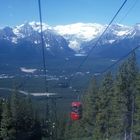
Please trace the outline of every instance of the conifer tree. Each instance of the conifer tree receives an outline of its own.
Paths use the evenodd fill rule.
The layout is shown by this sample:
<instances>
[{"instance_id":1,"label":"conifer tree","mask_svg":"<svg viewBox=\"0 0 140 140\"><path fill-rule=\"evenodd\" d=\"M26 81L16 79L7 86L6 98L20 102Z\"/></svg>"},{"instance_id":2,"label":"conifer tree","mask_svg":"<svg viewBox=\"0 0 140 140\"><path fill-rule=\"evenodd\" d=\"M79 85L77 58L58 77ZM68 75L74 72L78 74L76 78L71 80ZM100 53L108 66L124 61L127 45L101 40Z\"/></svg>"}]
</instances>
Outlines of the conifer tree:
<instances>
[{"instance_id":1,"label":"conifer tree","mask_svg":"<svg viewBox=\"0 0 140 140\"><path fill-rule=\"evenodd\" d=\"M98 110L97 106L99 97L98 99L98 89L97 82L95 78L93 78L93 81L92 81L86 94L84 95L83 100L83 116L82 120L84 125L84 129L86 130L88 136L92 136L93 131L95 124L95 122L96 114Z\"/></svg>"},{"instance_id":2,"label":"conifer tree","mask_svg":"<svg viewBox=\"0 0 140 140\"><path fill-rule=\"evenodd\" d=\"M26 132L27 131L31 131L33 129L34 125L34 113L32 105L32 103L30 95L28 95L25 102L25 106L24 104L25 108L24 121L26 129L25 127Z\"/></svg>"},{"instance_id":3,"label":"conifer tree","mask_svg":"<svg viewBox=\"0 0 140 140\"><path fill-rule=\"evenodd\" d=\"M139 140L140 138L140 73L137 78L137 84L136 82L137 90L137 91L134 102L134 124L133 128L132 137L134 140Z\"/></svg>"},{"instance_id":4,"label":"conifer tree","mask_svg":"<svg viewBox=\"0 0 140 140\"><path fill-rule=\"evenodd\" d=\"M70 136L66 138L66 140L69 139L78 139L79 138L80 139L86 137L88 137L87 134L84 124L82 120L78 120L76 121L72 121L70 122L68 127L69 129L68 133L70 133L68 135Z\"/></svg>"},{"instance_id":5,"label":"conifer tree","mask_svg":"<svg viewBox=\"0 0 140 140\"><path fill-rule=\"evenodd\" d=\"M64 140L68 140L72 138L71 129L71 121L69 119L66 123L64 135Z\"/></svg>"},{"instance_id":6,"label":"conifer tree","mask_svg":"<svg viewBox=\"0 0 140 140\"><path fill-rule=\"evenodd\" d=\"M21 123L22 119L21 113L21 109L20 106L21 108L20 100L21 100L16 90L12 93L10 104L11 113L13 122L13 127L15 128L16 132L16 136L17 140L19 136L20 138L20 131L22 127Z\"/></svg>"},{"instance_id":7,"label":"conifer tree","mask_svg":"<svg viewBox=\"0 0 140 140\"><path fill-rule=\"evenodd\" d=\"M0 124L1 124L2 117L3 107L3 103L4 103L3 99L0 98ZM1 136L1 132L0 135L0 140L2 140ZM2 125L0 125L0 126L1 126Z\"/></svg>"},{"instance_id":8,"label":"conifer tree","mask_svg":"<svg viewBox=\"0 0 140 140\"><path fill-rule=\"evenodd\" d=\"M20 99L20 108L19 106L20 112L19 116L20 120L20 129L19 127L20 131L19 133L20 137L22 135L23 140L30 139L39 140L41 137L41 132L40 123L36 116L35 115L33 106L30 95L29 95L25 98Z\"/></svg>"},{"instance_id":9,"label":"conifer tree","mask_svg":"<svg viewBox=\"0 0 140 140\"><path fill-rule=\"evenodd\" d=\"M95 125L93 133L93 139L96 140L100 140L109 139L111 136L111 130L112 124L111 120L112 110L112 105L113 89L113 79L111 73L107 73L104 78L100 87L99 93L98 94L98 98L97 98L98 100L96 101L96 105L95 105L97 109L96 116Z\"/></svg>"},{"instance_id":10,"label":"conifer tree","mask_svg":"<svg viewBox=\"0 0 140 140\"><path fill-rule=\"evenodd\" d=\"M67 116L63 115L62 116L58 118L57 123L57 139L60 140L64 140L65 134L66 122L65 117Z\"/></svg>"},{"instance_id":11,"label":"conifer tree","mask_svg":"<svg viewBox=\"0 0 140 140\"><path fill-rule=\"evenodd\" d=\"M25 112L24 117L24 126L26 134L28 134L28 137L31 139L37 140L41 139L41 128L40 123L38 119L35 114L34 107L33 109L33 104L31 98L31 97L29 94L26 98L25 103L24 107L25 105L24 112Z\"/></svg>"},{"instance_id":12,"label":"conifer tree","mask_svg":"<svg viewBox=\"0 0 140 140\"><path fill-rule=\"evenodd\" d=\"M0 101L0 121L1 123L2 115L2 110L3 112L2 106L3 102L1 98Z\"/></svg>"},{"instance_id":13,"label":"conifer tree","mask_svg":"<svg viewBox=\"0 0 140 140\"><path fill-rule=\"evenodd\" d=\"M15 133L16 132L14 127L13 126L13 122L11 113L9 105L7 102L5 102L3 108L2 118L1 123L1 127L0 131L2 139L5 140L16 140L16 136Z\"/></svg>"},{"instance_id":14,"label":"conifer tree","mask_svg":"<svg viewBox=\"0 0 140 140\"><path fill-rule=\"evenodd\" d=\"M120 122L119 124L121 125L119 131L120 129L120 137L125 137L123 138L127 140L131 139L132 127L133 117L133 112L132 108L134 100L134 98L136 94L136 84L137 70L135 54L134 52L121 66L119 70L119 72L117 76L116 83L117 102L118 109L116 109L118 112Z\"/></svg>"}]
</instances>

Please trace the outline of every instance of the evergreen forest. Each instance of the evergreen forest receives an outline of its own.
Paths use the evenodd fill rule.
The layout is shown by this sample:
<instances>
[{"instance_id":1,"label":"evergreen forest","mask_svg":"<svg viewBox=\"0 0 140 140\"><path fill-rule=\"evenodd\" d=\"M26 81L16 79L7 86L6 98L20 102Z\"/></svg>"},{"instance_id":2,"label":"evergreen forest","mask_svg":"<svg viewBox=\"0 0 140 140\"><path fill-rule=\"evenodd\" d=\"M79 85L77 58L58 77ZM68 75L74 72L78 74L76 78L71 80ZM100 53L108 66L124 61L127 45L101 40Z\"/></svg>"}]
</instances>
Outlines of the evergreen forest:
<instances>
[{"instance_id":1,"label":"evergreen forest","mask_svg":"<svg viewBox=\"0 0 140 140\"><path fill-rule=\"evenodd\" d=\"M47 112L51 106L48 105L45 112L38 107L38 103L30 95L26 96L28 97L19 95L16 90L12 93L10 97L5 98L1 97L0 104L0 140L140 140L140 72L138 67L135 53L133 52L126 60L121 63L115 74L110 72L108 72L99 78L95 76L90 83L89 87L86 91L81 97L80 101L82 102L83 111L81 120L76 121L72 121L69 116L70 109L63 115L58 111L53 115L57 115L57 119L52 122L49 118L49 112ZM52 109L52 111L56 111Z\"/></svg>"}]
</instances>

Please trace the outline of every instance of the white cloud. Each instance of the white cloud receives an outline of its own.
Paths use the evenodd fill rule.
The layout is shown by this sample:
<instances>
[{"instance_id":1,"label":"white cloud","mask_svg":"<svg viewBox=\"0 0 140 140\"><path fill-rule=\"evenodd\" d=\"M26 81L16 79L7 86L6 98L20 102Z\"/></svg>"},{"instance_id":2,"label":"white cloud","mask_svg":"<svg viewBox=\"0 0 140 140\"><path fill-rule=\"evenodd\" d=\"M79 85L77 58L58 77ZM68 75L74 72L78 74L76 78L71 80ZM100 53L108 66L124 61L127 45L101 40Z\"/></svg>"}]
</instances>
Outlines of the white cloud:
<instances>
[{"instance_id":1,"label":"white cloud","mask_svg":"<svg viewBox=\"0 0 140 140\"><path fill-rule=\"evenodd\" d=\"M80 48L80 42L79 44L76 40L72 40L70 41L69 42L69 47L75 50L79 50Z\"/></svg>"}]
</instances>

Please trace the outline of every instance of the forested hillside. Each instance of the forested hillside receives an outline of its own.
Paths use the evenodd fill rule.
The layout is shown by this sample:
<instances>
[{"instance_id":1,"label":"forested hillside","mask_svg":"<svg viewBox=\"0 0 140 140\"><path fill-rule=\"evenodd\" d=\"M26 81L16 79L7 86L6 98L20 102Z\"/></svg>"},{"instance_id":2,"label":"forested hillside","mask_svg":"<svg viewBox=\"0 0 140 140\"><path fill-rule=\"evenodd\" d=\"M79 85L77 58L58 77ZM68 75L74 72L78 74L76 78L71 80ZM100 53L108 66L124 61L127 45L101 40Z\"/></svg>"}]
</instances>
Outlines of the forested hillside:
<instances>
[{"instance_id":1,"label":"forested hillside","mask_svg":"<svg viewBox=\"0 0 140 140\"><path fill-rule=\"evenodd\" d=\"M73 121L69 119L66 109L64 115L57 110L57 120L49 120L51 113L46 111L49 109L44 110L38 107L38 100L34 101L30 96L24 97L17 94L16 90L13 92L11 97L6 98L1 98L0 103L0 139L3 140L40 140L38 139L49 140L51 136L53 140L110 140L140 140L140 75L139 70L137 66L135 53L132 53L127 60L124 61L120 66L117 73L112 75L111 72L106 73L100 80L96 77L92 80L86 93L82 96L81 100L83 107L83 114L82 119L77 121ZM53 113L54 111L51 105L48 105Z\"/></svg>"},{"instance_id":2,"label":"forested hillside","mask_svg":"<svg viewBox=\"0 0 140 140\"><path fill-rule=\"evenodd\" d=\"M83 117L80 121L72 122L70 121L66 129L65 138L66 140L70 139L81 139L83 138L87 140L89 139L96 140L140 140L140 74L137 66L136 61L135 53L133 53L126 61L121 64L118 71L115 76L109 72L103 77L101 81L97 82L96 77L95 77L90 86L87 92L82 99L83 105Z\"/></svg>"}]
</instances>

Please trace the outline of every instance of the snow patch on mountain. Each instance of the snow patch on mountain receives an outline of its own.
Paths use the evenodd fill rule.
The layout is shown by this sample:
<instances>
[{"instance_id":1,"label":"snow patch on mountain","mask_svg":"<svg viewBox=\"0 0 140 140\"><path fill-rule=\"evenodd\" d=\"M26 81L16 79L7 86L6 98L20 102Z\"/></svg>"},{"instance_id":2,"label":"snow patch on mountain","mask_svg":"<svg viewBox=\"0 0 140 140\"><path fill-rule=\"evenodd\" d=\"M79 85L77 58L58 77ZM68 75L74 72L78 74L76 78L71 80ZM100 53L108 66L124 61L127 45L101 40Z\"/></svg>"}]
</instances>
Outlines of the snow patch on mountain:
<instances>
[{"instance_id":1,"label":"snow patch on mountain","mask_svg":"<svg viewBox=\"0 0 140 140\"><path fill-rule=\"evenodd\" d=\"M109 40L109 43L111 44L116 40Z\"/></svg>"},{"instance_id":2,"label":"snow patch on mountain","mask_svg":"<svg viewBox=\"0 0 140 140\"><path fill-rule=\"evenodd\" d=\"M40 23L38 22L32 21L34 22L31 22L19 25L20 26L15 26L13 29L13 33L16 35L17 39L25 38L25 37L33 35L35 32L40 33L41 29L40 31ZM44 23L42 23L42 26L43 32L47 32L47 30L51 30L53 28L48 25ZM37 43L36 41L35 44Z\"/></svg>"},{"instance_id":3,"label":"snow patch on mountain","mask_svg":"<svg viewBox=\"0 0 140 140\"><path fill-rule=\"evenodd\" d=\"M13 32L17 37L18 38L24 38L26 36L20 32L22 28L24 25L25 24L22 24L13 28Z\"/></svg>"},{"instance_id":4,"label":"snow patch on mountain","mask_svg":"<svg viewBox=\"0 0 140 140\"><path fill-rule=\"evenodd\" d=\"M129 34L131 30L131 27L119 24L115 23L117 24L113 24L108 28L107 33L120 37L121 37L125 36Z\"/></svg>"},{"instance_id":5,"label":"snow patch on mountain","mask_svg":"<svg viewBox=\"0 0 140 140\"><path fill-rule=\"evenodd\" d=\"M12 39L12 43L17 44L18 42L16 37L13 37Z\"/></svg>"},{"instance_id":6,"label":"snow patch on mountain","mask_svg":"<svg viewBox=\"0 0 140 140\"><path fill-rule=\"evenodd\" d=\"M117 32L118 37L119 36L123 36L128 34L128 32L124 31L121 31Z\"/></svg>"},{"instance_id":7,"label":"snow patch on mountain","mask_svg":"<svg viewBox=\"0 0 140 140\"><path fill-rule=\"evenodd\" d=\"M22 67L19 69L23 72L28 73L33 73L38 69L31 69L23 67Z\"/></svg>"},{"instance_id":8,"label":"snow patch on mountain","mask_svg":"<svg viewBox=\"0 0 140 140\"><path fill-rule=\"evenodd\" d=\"M74 50L78 51L79 49L80 51L80 42L79 42L76 40L71 40L70 39L69 44L68 46Z\"/></svg>"},{"instance_id":9,"label":"snow patch on mountain","mask_svg":"<svg viewBox=\"0 0 140 140\"><path fill-rule=\"evenodd\" d=\"M77 38L82 39L86 41L88 41L94 38L101 33L102 30L103 32L104 27L103 25L94 23L85 23L87 24L81 23L74 23L76 24L64 25L59 25L53 28L53 29L61 35L63 35L66 39L68 35L73 35L71 36L75 35Z\"/></svg>"},{"instance_id":10,"label":"snow patch on mountain","mask_svg":"<svg viewBox=\"0 0 140 140\"><path fill-rule=\"evenodd\" d=\"M119 26L115 28L114 29L114 34L115 34L120 37L125 37L131 33L132 31L132 27L127 26L118 24L115 26Z\"/></svg>"},{"instance_id":11,"label":"snow patch on mountain","mask_svg":"<svg viewBox=\"0 0 140 140\"><path fill-rule=\"evenodd\" d=\"M38 22L32 21L34 22L29 22L29 25L32 27L34 31L39 31L40 33L40 23ZM47 24L46 23L42 23L42 27L43 31L45 31L49 29L52 29L52 27L51 27Z\"/></svg>"},{"instance_id":12,"label":"snow patch on mountain","mask_svg":"<svg viewBox=\"0 0 140 140\"><path fill-rule=\"evenodd\" d=\"M17 35L19 35L17 36L22 35L20 33L24 31L22 30L27 30L28 32L33 31L41 32L40 31L40 23L38 22L33 21L28 23L22 24L13 28L13 32ZM42 23L42 27L43 31L45 31L49 29L52 29L52 27L51 27L47 24L46 23Z\"/></svg>"}]
</instances>

